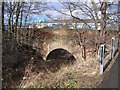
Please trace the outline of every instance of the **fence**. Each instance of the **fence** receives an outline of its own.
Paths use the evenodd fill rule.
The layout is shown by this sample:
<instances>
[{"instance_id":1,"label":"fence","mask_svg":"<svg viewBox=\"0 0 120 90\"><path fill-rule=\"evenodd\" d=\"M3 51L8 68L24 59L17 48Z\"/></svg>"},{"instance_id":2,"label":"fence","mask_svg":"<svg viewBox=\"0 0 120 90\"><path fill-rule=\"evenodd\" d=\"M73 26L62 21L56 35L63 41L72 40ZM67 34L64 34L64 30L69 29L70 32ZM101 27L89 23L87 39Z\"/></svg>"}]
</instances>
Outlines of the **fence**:
<instances>
[{"instance_id":1,"label":"fence","mask_svg":"<svg viewBox=\"0 0 120 90\"><path fill-rule=\"evenodd\" d=\"M101 45L100 46L98 51L98 58L100 60L100 74L103 74L104 71L105 69L113 58L116 52L120 48L120 33L118 35L111 38L111 40ZM107 60L105 61L106 58L109 58L109 61L107 61ZM107 61L107 62L106 61ZM106 64L105 63L106 63Z\"/></svg>"}]
</instances>

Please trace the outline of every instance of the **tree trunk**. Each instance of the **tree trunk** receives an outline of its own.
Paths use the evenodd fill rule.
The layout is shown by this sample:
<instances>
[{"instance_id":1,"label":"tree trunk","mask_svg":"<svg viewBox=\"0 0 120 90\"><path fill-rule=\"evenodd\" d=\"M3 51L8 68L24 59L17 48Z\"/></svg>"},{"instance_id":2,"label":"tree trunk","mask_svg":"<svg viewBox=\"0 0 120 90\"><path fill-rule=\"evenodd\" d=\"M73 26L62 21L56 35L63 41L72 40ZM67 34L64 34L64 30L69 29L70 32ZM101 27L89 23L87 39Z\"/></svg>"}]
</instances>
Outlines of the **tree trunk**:
<instances>
[{"instance_id":1,"label":"tree trunk","mask_svg":"<svg viewBox=\"0 0 120 90\"><path fill-rule=\"evenodd\" d=\"M8 21L8 32L13 34L14 33L13 29L11 30L12 25L11 24L12 12L13 12L12 7L12 3L10 1L10 10L9 15L10 13Z\"/></svg>"},{"instance_id":2,"label":"tree trunk","mask_svg":"<svg viewBox=\"0 0 120 90\"><path fill-rule=\"evenodd\" d=\"M101 21L102 26L101 24L102 27L101 30L102 28L101 33L102 37L101 35L102 39L104 39L104 42L102 43L105 43L106 37L105 32L106 34L106 12L107 6L107 2L102 2L101 8L100 8L102 16L101 14L101 17L102 21L101 19L102 23Z\"/></svg>"},{"instance_id":3,"label":"tree trunk","mask_svg":"<svg viewBox=\"0 0 120 90\"><path fill-rule=\"evenodd\" d=\"M23 35L22 37L23 34L22 25L23 16L23 12L21 10L21 14L20 23L20 43L24 42L23 41L23 37L22 39Z\"/></svg>"},{"instance_id":4,"label":"tree trunk","mask_svg":"<svg viewBox=\"0 0 120 90\"><path fill-rule=\"evenodd\" d=\"M18 37L19 34L19 31L17 29L18 25L18 21L20 13L21 6L19 1L17 5L16 16L15 29L15 39L16 39L18 43L19 40L18 39L19 35Z\"/></svg>"},{"instance_id":5,"label":"tree trunk","mask_svg":"<svg viewBox=\"0 0 120 90\"><path fill-rule=\"evenodd\" d=\"M2 3L2 31L6 30L5 29L4 20L4 0Z\"/></svg>"}]
</instances>

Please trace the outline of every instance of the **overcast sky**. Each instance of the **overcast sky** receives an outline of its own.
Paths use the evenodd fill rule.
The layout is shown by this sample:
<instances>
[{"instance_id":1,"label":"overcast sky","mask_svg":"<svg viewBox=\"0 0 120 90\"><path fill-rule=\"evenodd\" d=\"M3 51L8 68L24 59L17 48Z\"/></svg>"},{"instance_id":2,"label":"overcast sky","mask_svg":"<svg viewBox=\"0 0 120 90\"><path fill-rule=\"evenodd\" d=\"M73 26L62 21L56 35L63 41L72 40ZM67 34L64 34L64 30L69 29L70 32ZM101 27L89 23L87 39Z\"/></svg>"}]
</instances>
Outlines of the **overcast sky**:
<instances>
[{"instance_id":1,"label":"overcast sky","mask_svg":"<svg viewBox=\"0 0 120 90\"><path fill-rule=\"evenodd\" d=\"M47 10L43 12L39 15L35 15L29 18L34 18L38 19L38 18L42 20L43 20L46 15L51 15L51 18L55 19L58 18L62 18L60 19L66 18L70 18L70 16L67 16L57 12L58 11L52 10L48 10L50 9ZM45 0L43 0L48 2L48 6L51 7L53 6L54 7L59 10L60 10L65 13L67 14L71 13L66 9L65 10L59 2L59 0ZM78 12L76 15L77 16L81 18L82 19L86 19L84 18L88 19L88 17L79 10L75 11ZM108 11L112 12L116 10L117 10L118 7L117 6L113 6L109 8L108 7ZM78 2L76 1L85 2L88 4L89 4L90 7L90 1L92 0L71 0L72 1L76 2L74 1ZM66 2L70 0L60 0L61 1L66 1ZM100 0L95 0L97 2ZM50 18L46 17L48 21L48 19ZM114 1L112 0L107 0L110 1ZM100 14L100 11L97 13ZM7 18L7 15L4 16ZM117 2L118 0L115 1Z\"/></svg>"},{"instance_id":2,"label":"overcast sky","mask_svg":"<svg viewBox=\"0 0 120 90\"><path fill-rule=\"evenodd\" d=\"M63 6L58 2L58 0L50 0L53 1L54 1L49 3L49 5L51 8L52 6L55 7L56 9L60 10L65 13L70 15L70 13L69 10L63 8ZM62 17L62 18L69 18L70 16L66 16L62 14L57 12L57 11L54 10L47 10L47 11L43 12L43 16L44 14L48 14L51 15L53 18L61 18ZM76 12L74 13L75 14L76 12L78 12L76 15L76 16L80 17L81 19L88 18L81 10L76 10ZM107 9L107 12L111 13L110 12L113 12L116 11L118 7L117 7L117 5L112 6ZM90 6L91 5L91 2L90 2L91 0L74 0L74 1L80 1L83 2L83 1L86 2L86 4L88 4ZM100 11L98 11L98 13L100 17ZM95 0L97 3L99 0ZM86 1L89 1L89 2L86 2ZM65 0L64 0L65 1ZM67 0L66 0L67 1ZM112 1L112 0L111 0ZM55 1L55 2L54 2Z\"/></svg>"}]
</instances>

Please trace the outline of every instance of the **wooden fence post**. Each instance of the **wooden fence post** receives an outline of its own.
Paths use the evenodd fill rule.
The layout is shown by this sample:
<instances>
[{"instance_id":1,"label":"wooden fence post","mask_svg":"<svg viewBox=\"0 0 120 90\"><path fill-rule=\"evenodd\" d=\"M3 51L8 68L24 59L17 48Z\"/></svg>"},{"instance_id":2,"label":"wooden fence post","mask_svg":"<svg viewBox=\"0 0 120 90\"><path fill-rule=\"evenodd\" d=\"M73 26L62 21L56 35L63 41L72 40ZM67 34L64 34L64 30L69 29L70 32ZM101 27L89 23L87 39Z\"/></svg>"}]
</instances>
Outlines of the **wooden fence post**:
<instances>
[{"instance_id":1,"label":"wooden fence post","mask_svg":"<svg viewBox=\"0 0 120 90\"><path fill-rule=\"evenodd\" d=\"M115 37L112 37L112 43L111 56L111 60L114 56L115 50Z\"/></svg>"}]
</instances>

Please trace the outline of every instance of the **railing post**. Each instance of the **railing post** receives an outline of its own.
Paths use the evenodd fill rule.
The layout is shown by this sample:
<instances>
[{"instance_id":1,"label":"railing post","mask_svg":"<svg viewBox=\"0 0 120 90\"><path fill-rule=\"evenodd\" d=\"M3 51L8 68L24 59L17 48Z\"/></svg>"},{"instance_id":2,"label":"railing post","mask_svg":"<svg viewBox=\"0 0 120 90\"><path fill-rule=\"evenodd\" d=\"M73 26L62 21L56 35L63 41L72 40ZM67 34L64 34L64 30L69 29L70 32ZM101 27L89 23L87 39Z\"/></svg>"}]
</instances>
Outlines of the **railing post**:
<instances>
[{"instance_id":1,"label":"railing post","mask_svg":"<svg viewBox=\"0 0 120 90\"><path fill-rule=\"evenodd\" d=\"M100 74L103 74L104 62L105 49L105 45L104 44L100 46L100 59L99 57L100 61Z\"/></svg>"},{"instance_id":2,"label":"railing post","mask_svg":"<svg viewBox=\"0 0 120 90\"><path fill-rule=\"evenodd\" d=\"M112 37L112 43L111 56L111 60L114 56L115 50L115 37Z\"/></svg>"}]
</instances>

